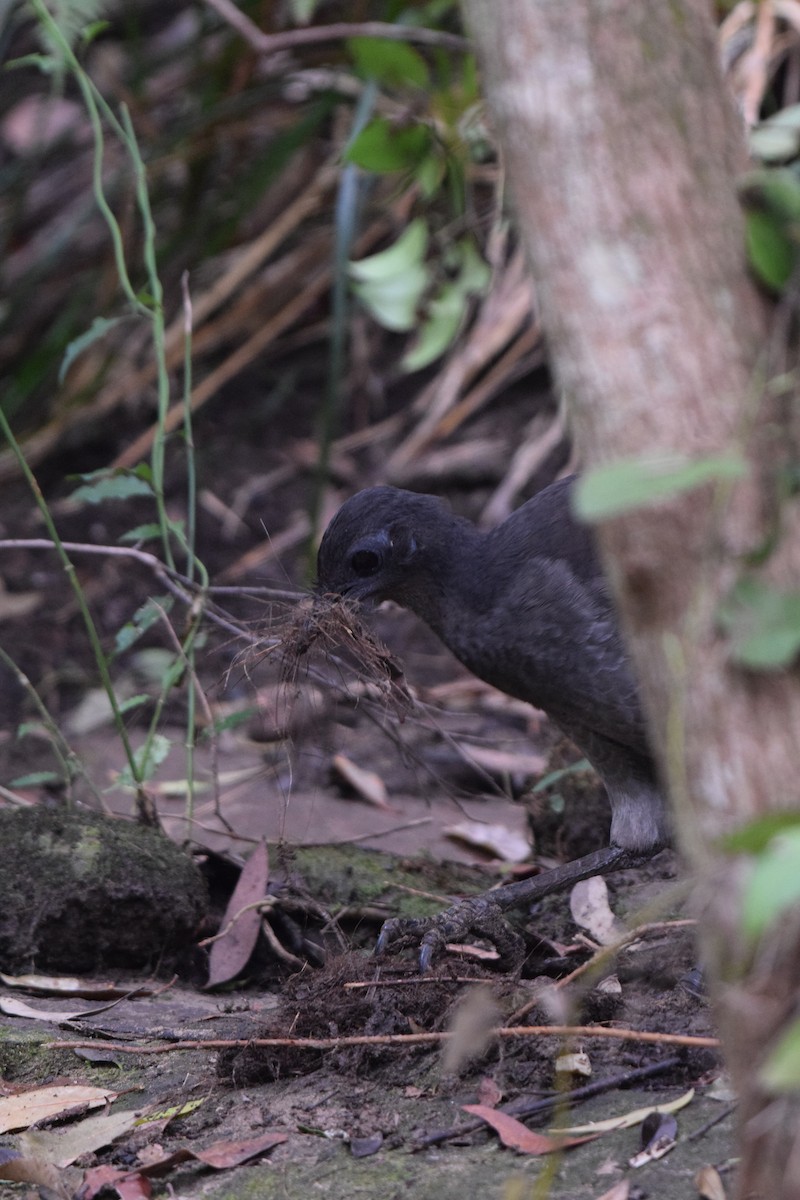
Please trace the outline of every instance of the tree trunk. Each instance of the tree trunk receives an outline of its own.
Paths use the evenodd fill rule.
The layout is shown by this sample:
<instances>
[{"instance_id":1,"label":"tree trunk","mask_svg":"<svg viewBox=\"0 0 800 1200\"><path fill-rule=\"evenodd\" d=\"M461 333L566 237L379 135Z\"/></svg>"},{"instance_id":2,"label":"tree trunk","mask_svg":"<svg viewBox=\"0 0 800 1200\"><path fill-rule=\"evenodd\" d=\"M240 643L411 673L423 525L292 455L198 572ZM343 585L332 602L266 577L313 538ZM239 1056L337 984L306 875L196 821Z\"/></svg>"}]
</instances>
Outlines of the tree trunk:
<instances>
[{"instance_id":1,"label":"tree trunk","mask_svg":"<svg viewBox=\"0 0 800 1200\"><path fill-rule=\"evenodd\" d=\"M567 398L577 439L588 467L627 457L701 456L736 451L750 461L750 475L735 486L709 486L601 525L601 542L636 660L659 759L673 799L677 839L698 879L703 944L726 1053L741 1096L741 1196L777 1200L800 1195L800 1100L770 1095L758 1082L758 1067L796 1009L800 991L800 932L790 921L752 950L741 932L741 890L747 863L722 854L717 838L770 809L799 807L800 779L796 741L800 720L800 683L796 670L758 674L735 667L717 618L718 605L740 575L744 556L760 551L776 524L776 469L797 458L797 416L764 387L766 324L764 306L745 268L743 220L736 194L736 174L746 163L739 119L719 77L710 6L702 0L462 0L484 73L484 86L537 285L554 373ZM763 569L765 579L784 585L799 578L800 548L797 502L780 506L781 537Z\"/></svg>"}]
</instances>

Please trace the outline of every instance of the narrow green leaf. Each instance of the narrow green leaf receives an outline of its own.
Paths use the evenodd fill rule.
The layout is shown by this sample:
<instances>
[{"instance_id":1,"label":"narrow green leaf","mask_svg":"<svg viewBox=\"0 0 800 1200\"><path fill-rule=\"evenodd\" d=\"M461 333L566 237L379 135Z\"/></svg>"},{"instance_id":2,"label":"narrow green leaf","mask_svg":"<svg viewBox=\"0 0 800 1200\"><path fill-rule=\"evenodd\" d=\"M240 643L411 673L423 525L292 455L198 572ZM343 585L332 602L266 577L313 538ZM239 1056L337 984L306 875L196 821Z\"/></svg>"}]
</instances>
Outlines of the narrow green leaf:
<instances>
[{"instance_id":1,"label":"narrow green leaf","mask_svg":"<svg viewBox=\"0 0 800 1200\"><path fill-rule=\"evenodd\" d=\"M646 506L710 482L736 479L744 476L748 469L744 460L733 454L711 456L694 461L678 456L649 460L624 460L591 470L578 481L574 499L574 510L583 521L596 522Z\"/></svg>"},{"instance_id":2,"label":"narrow green leaf","mask_svg":"<svg viewBox=\"0 0 800 1200\"><path fill-rule=\"evenodd\" d=\"M116 326L125 318L121 317L111 318L96 317L87 331L69 343L64 353L58 376L59 384L63 383L65 377L71 365L82 352L105 335L108 331Z\"/></svg>"},{"instance_id":3,"label":"narrow green leaf","mask_svg":"<svg viewBox=\"0 0 800 1200\"><path fill-rule=\"evenodd\" d=\"M137 694L122 701L118 704L119 712L125 713L143 706L145 704L152 701L152 697L147 694Z\"/></svg>"},{"instance_id":4,"label":"narrow green leaf","mask_svg":"<svg viewBox=\"0 0 800 1200\"><path fill-rule=\"evenodd\" d=\"M119 536L118 541L121 543L134 543L150 541L161 538L161 527L156 523L147 523L135 527Z\"/></svg>"},{"instance_id":5,"label":"narrow green leaf","mask_svg":"<svg viewBox=\"0 0 800 1200\"><path fill-rule=\"evenodd\" d=\"M31 787L52 784L60 785L64 782L62 777L53 771L41 771L39 772L34 772L14 778L9 785L11 787Z\"/></svg>"}]
</instances>

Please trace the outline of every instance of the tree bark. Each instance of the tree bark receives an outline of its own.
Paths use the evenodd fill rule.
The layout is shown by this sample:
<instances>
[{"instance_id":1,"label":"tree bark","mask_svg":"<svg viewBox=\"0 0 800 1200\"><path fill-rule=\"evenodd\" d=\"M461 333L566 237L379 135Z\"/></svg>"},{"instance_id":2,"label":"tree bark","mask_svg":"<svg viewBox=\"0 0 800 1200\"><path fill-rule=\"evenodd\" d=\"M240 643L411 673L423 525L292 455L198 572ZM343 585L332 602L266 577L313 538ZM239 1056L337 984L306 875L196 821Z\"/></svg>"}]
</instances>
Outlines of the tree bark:
<instances>
[{"instance_id":1,"label":"tree bark","mask_svg":"<svg viewBox=\"0 0 800 1200\"><path fill-rule=\"evenodd\" d=\"M779 517L781 536L763 568L764 579L786 586L799 577L800 549L797 502L777 503L776 471L798 455L797 407L765 387L768 339L765 306L746 270L743 220L736 192L737 174L746 163L740 120L720 78L710 7L704 0L462 0L483 71L485 91L538 290L554 374L567 399L578 444L587 467L622 459L740 452L751 465L747 478L733 486L709 486L602 524L600 539L635 657L660 763L673 800L677 840L697 877L703 944L729 1063L740 1093L741 1168L738 1195L776 1200L800 1195L800 1100L772 1095L758 1082L758 1067L797 1008L800 991L800 929L790 920L753 949L741 932L741 891L748 865L721 852L718 837L771 809L800 807L797 735L800 724L800 681L796 670L757 674L735 666L717 617L719 603L740 576L744 559L763 548Z\"/></svg>"}]
</instances>

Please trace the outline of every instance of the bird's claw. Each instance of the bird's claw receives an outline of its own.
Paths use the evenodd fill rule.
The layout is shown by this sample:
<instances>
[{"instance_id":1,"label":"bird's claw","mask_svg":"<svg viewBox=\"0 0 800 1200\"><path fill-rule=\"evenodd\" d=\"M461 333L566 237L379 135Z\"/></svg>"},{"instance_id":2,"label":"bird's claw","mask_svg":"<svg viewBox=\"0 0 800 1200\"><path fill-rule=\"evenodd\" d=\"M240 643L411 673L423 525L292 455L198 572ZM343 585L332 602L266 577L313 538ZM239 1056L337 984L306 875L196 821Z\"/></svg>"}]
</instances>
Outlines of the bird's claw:
<instances>
[{"instance_id":1,"label":"bird's claw","mask_svg":"<svg viewBox=\"0 0 800 1200\"><path fill-rule=\"evenodd\" d=\"M464 899L430 918L390 918L382 926L374 952L378 956L418 943L420 968L423 973L427 972L448 943L461 942L476 936L489 941L496 947L501 965L507 968L519 967L524 955L524 940L510 926L499 907L489 895Z\"/></svg>"}]
</instances>

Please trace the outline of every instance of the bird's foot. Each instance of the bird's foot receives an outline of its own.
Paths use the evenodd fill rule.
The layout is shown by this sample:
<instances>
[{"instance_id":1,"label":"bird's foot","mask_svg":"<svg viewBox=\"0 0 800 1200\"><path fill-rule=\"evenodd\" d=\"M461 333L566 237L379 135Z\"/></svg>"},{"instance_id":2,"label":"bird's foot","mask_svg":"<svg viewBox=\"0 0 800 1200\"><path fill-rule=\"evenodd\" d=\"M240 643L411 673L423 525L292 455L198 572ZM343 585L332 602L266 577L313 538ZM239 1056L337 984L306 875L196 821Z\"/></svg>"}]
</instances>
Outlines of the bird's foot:
<instances>
[{"instance_id":1,"label":"bird's foot","mask_svg":"<svg viewBox=\"0 0 800 1200\"><path fill-rule=\"evenodd\" d=\"M391 918L382 925L374 953L379 956L388 952L393 953L408 946L419 945L419 960L421 972L426 972L449 943L462 942L477 936L491 942L497 950L502 965L509 969L518 967L524 958L524 939L512 929L490 893L465 899L429 918Z\"/></svg>"},{"instance_id":2,"label":"bird's foot","mask_svg":"<svg viewBox=\"0 0 800 1200\"><path fill-rule=\"evenodd\" d=\"M650 859L655 851L637 852L611 846L540 874L461 901L430 918L392 918L383 924L374 952L380 956L418 943L420 968L425 973L448 943L461 942L476 935L492 942L498 951L501 966L512 968L520 967L524 953L524 940L510 927L503 913L522 905L529 906L546 896L592 876L637 865Z\"/></svg>"}]
</instances>

